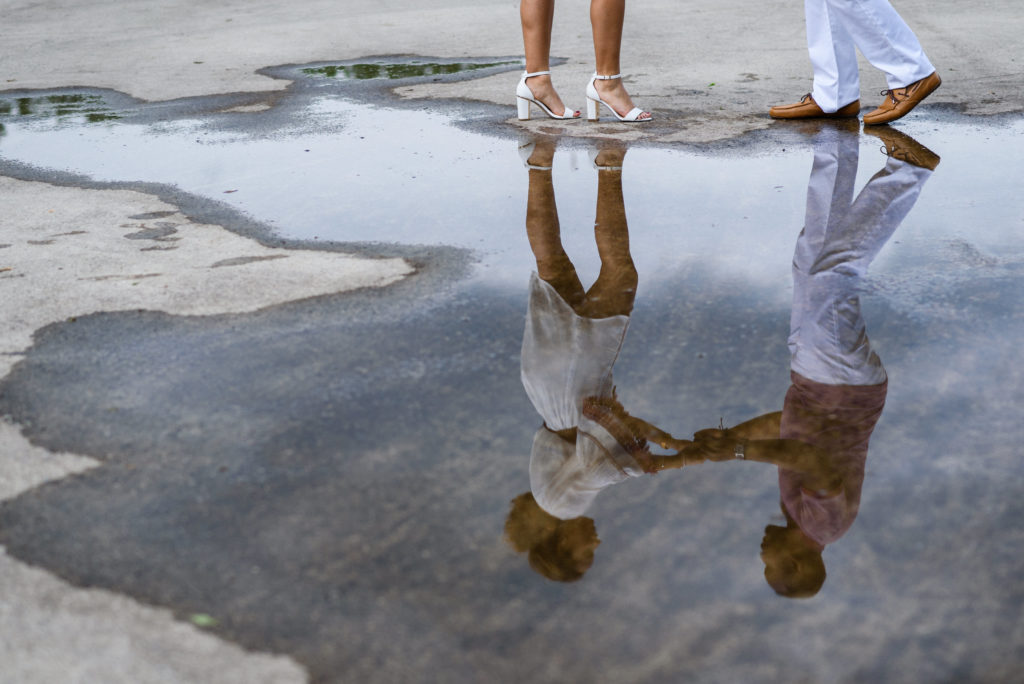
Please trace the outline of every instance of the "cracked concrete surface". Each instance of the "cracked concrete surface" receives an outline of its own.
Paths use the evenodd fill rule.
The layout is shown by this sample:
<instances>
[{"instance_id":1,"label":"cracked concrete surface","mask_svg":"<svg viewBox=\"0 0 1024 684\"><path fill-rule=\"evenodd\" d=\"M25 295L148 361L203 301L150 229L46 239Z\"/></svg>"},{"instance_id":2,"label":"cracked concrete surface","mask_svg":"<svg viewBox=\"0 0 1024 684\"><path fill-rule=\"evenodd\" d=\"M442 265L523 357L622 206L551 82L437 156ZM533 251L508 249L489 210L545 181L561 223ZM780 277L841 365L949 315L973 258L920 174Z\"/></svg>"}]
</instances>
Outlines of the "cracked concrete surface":
<instances>
[{"instance_id":1,"label":"cracked concrete surface","mask_svg":"<svg viewBox=\"0 0 1024 684\"><path fill-rule=\"evenodd\" d=\"M413 270L404 259L370 259L338 253L269 248L217 226L194 223L177 212L176 208L143 193L121 190L85 190L0 177L0 216L4 216L0 262L0 316L5 323L0 334L0 378L9 372L36 329L97 311L158 310L186 316L246 312L304 298L393 283ZM106 591L78 589L2 554L0 558L0 614L4 627L0 650L5 676L20 682L71 681L96 682L285 682L305 680L303 669L285 657L252 654L174 619L170 611L151 608ZM98 462L75 454L55 453L28 443L16 425L0 418L0 499L11 498L43 483L89 469Z\"/></svg>"},{"instance_id":2,"label":"cracked concrete surface","mask_svg":"<svg viewBox=\"0 0 1024 684\"><path fill-rule=\"evenodd\" d=\"M200 315L248 312L289 301L349 290L390 284L413 271L403 259L367 259L341 253L266 247L217 226L194 223L163 202L137 192L122 190L85 190L0 178L0 214L5 217L3 240L8 246L0 254L0 281L5 295L0 302L0 315L6 323L0 335L0 378L7 373L16 353L28 346L32 333L47 324L98 311L148 309L181 315Z\"/></svg>"}]
</instances>

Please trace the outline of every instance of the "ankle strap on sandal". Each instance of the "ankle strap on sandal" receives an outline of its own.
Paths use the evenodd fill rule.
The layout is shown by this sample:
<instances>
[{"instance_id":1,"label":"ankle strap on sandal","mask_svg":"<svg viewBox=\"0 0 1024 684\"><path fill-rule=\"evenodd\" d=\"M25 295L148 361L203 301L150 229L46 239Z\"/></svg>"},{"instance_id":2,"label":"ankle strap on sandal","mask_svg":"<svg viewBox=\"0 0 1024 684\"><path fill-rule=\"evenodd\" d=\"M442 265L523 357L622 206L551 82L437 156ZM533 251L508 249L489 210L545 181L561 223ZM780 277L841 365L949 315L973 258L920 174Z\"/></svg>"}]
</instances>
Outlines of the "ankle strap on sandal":
<instances>
[{"instance_id":1,"label":"ankle strap on sandal","mask_svg":"<svg viewBox=\"0 0 1024 684\"><path fill-rule=\"evenodd\" d=\"M613 75L598 75L596 72L592 78L599 80L611 80L618 79L622 77L621 73Z\"/></svg>"},{"instance_id":2,"label":"ankle strap on sandal","mask_svg":"<svg viewBox=\"0 0 1024 684\"><path fill-rule=\"evenodd\" d=\"M531 72L524 72L523 77L524 79L536 76L544 75L548 75L551 73L550 70L543 70L545 71Z\"/></svg>"}]
</instances>

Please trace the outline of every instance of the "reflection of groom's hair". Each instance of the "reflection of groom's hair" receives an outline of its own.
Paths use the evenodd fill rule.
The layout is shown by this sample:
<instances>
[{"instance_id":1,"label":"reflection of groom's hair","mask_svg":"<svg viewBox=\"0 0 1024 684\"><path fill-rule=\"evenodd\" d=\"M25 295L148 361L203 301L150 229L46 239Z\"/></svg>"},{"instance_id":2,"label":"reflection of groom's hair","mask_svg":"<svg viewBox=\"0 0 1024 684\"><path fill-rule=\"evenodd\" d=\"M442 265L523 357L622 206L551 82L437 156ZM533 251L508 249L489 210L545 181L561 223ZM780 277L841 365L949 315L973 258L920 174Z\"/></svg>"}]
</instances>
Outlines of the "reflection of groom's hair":
<instances>
[{"instance_id":1,"label":"reflection of groom's hair","mask_svg":"<svg viewBox=\"0 0 1024 684\"><path fill-rule=\"evenodd\" d=\"M770 525L765 528L765 535L762 544L762 558L765 563L765 580L780 595L789 598L809 598L817 594L825 582L827 574L821 551L823 547L816 547L801 533L799 527L787 511L784 504L779 503L787 522L787 527Z\"/></svg>"},{"instance_id":2,"label":"reflection of groom's hair","mask_svg":"<svg viewBox=\"0 0 1024 684\"><path fill-rule=\"evenodd\" d=\"M916 202L923 185L939 162L938 156L908 136L885 126L868 132L884 141L888 160L884 168L874 175L854 201L853 192L859 153L859 133L839 126L822 128L814 140L814 163L809 181L805 226L798 240L793 263L794 293L789 343L793 383L787 394L780 425L780 438L818 446L827 462L820 464L835 474L840 484L836 491L808 491L798 471L779 467L781 507L787 521L787 527L767 526L762 546L766 582L779 594L794 598L815 596L827 578L821 551L848 531L858 513L869 439L884 407L888 379L879 357L870 349L859 301L859 284L871 263Z\"/></svg>"}]
</instances>

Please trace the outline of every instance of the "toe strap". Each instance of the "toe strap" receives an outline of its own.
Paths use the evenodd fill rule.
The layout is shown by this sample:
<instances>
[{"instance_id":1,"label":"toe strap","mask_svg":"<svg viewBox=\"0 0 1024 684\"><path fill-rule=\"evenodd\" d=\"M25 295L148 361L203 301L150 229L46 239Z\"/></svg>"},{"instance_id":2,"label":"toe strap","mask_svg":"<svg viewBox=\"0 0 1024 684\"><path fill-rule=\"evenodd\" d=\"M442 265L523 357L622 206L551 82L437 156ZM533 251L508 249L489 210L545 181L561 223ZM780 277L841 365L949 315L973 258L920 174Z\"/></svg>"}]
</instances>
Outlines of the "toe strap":
<instances>
[{"instance_id":1,"label":"toe strap","mask_svg":"<svg viewBox=\"0 0 1024 684\"><path fill-rule=\"evenodd\" d=\"M636 121L640 120L640 117L645 111L638 107L633 107L623 118L623 120L628 121Z\"/></svg>"}]
</instances>

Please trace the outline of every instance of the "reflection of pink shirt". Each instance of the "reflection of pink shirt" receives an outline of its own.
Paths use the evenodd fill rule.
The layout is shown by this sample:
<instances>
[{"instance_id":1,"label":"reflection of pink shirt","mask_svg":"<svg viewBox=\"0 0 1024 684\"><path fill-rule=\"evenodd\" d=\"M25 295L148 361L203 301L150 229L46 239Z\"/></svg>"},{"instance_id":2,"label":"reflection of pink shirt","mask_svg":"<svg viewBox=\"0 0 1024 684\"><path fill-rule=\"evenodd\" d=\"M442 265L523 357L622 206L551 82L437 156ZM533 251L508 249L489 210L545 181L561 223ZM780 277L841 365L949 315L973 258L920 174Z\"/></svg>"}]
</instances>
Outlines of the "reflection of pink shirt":
<instances>
[{"instance_id":1,"label":"reflection of pink shirt","mask_svg":"<svg viewBox=\"0 0 1024 684\"><path fill-rule=\"evenodd\" d=\"M819 383L792 372L792 384L786 395L781 422L780 437L814 445L824 450L827 468L838 472L841 477L841 490L830 496L805 487L801 473L779 467L779 481L781 499L788 513L808 537L823 546L841 537L851 526L858 512L869 440L884 407L887 389L887 381L877 385L830 385Z\"/></svg>"}]
</instances>

